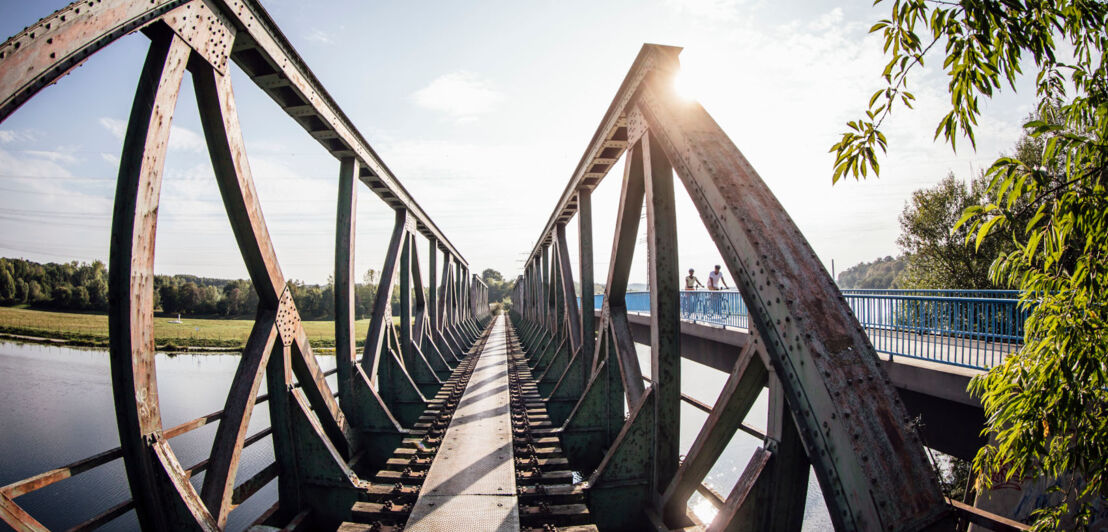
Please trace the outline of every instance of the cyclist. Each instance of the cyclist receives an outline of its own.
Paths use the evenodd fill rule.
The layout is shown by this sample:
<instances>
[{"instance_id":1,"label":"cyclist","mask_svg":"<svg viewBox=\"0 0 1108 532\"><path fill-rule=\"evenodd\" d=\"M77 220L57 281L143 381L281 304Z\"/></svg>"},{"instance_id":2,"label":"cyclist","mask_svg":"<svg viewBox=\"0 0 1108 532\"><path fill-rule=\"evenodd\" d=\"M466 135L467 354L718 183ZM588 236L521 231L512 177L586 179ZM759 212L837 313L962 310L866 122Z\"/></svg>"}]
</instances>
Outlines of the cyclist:
<instances>
[{"instance_id":1,"label":"cyclist","mask_svg":"<svg viewBox=\"0 0 1108 532\"><path fill-rule=\"evenodd\" d=\"M695 275L694 269L690 268L688 271L688 275L685 279L685 291L694 291L698 286L702 288L704 286ZM687 317L691 315L692 311L693 298L693 294L681 294L681 306L682 314Z\"/></svg>"},{"instance_id":2,"label":"cyclist","mask_svg":"<svg viewBox=\"0 0 1108 532\"><path fill-rule=\"evenodd\" d=\"M720 265L715 265L714 271L710 272L708 278L708 290L716 291L730 288L725 281L722 274Z\"/></svg>"},{"instance_id":3,"label":"cyclist","mask_svg":"<svg viewBox=\"0 0 1108 532\"><path fill-rule=\"evenodd\" d=\"M717 293L713 293L725 289L730 288L725 281L721 270L721 266L717 264L712 272L709 273L707 289L713 292L710 296L711 300L711 308L716 315L722 315L721 302L721 296Z\"/></svg>"},{"instance_id":4,"label":"cyclist","mask_svg":"<svg viewBox=\"0 0 1108 532\"><path fill-rule=\"evenodd\" d=\"M694 269L690 268L688 271L689 275L685 279L685 290L695 290L697 286L703 287L704 286L697 278L694 273Z\"/></svg>"}]
</instances>

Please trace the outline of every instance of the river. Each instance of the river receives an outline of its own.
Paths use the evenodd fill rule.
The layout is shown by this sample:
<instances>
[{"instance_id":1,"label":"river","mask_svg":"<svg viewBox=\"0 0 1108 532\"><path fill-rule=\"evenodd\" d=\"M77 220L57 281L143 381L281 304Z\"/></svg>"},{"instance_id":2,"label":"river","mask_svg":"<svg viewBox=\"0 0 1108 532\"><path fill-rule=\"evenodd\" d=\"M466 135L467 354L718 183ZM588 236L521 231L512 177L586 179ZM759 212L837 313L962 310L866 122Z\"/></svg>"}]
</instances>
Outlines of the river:
<instances>
[{"instance_id":1,"label":"river","mask_svg":"<svg viewBox=\"0 0 1108 532\"><path fill-rule=\"evenodd\" d=\"M0 463L0 486L118 446L107 352L98 350L0 342ZM157 372L163 422L166 428L222 408L239 356L215 354L157 355ZM15 501L48 528L62 531L130 497L121 460L116 461L22 497ZM725 497L761 441L740 431L733 439L705 481ZM683 359L681 388L694 398L712 404L726 380L726 374ZM216 425L212 424L172 440L173 449L186 469L208 455ZM276 500L276 482L272 482L230 514L227 530L242 530ZM810 475L804 530L831 530L831 522L814 476ZM243 451L240 482L274 460L269 436ZM681 442L682 452L688 449L708 414L682 403ZM750 424L765 427L766 399L764 392L747 417ZM263 405L254 411L249 435L268 427L268 409ZM112 522L105 530L132 530L138 527L133 511ZM700 517L710 519L714 511L698 494L691 504ZM649 374L649 347L639 345L644 374ZM334 367L334 357L320 356L320 365L324 370ZM191 480L198 490L203 477L201 473ZM327 380L334 386L334 375Z\"/></svg>"}]
</instances>

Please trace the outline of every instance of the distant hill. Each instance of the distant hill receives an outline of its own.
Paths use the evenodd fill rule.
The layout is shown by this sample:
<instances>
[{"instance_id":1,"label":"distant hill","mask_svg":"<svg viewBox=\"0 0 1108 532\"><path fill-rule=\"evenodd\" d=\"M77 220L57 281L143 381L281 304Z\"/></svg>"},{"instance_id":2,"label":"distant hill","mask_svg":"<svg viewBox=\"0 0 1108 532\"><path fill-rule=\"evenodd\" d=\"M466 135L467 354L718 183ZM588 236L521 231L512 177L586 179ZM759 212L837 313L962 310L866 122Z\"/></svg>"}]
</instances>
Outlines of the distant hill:
<instances>
[{"instance_id":1,"label":"distant hill","mask_svg":"<svg viewBox=\"0 0 1108 532\"><path fill-rule=\"evenodd\" d=\"M883 289L900 288L900 275L907 265L907 256L901 255L900 257L894 258L890 256L876 259L872 262L862 262L839 273L837 281L841 289Z\"/></svg>"}]
</instances>

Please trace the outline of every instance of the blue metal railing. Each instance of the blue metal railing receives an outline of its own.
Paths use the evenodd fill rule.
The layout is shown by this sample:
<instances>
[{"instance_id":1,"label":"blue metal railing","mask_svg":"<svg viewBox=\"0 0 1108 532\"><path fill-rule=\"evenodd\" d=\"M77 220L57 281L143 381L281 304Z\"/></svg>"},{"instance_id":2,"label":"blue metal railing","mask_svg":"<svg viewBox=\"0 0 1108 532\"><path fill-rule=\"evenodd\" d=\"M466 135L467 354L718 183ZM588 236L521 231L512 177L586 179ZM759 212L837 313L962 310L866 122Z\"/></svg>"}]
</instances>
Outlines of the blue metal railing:
<instances>
[{"instance_id":1,"label":"blue metal railing","mask_svg":"<svg viewBox=\"0 0 1108 532\"><path fill-rule=\"evenodd\" d=\"M1019 349L1024 335L1024 322L1030 311L1019 307L1017 290L898 290L852 289L841 291L847 303L860 323L866 330L876 350L892 357L901 356L926 360L963 367L986 369L998 363L1006 355ZM749 315L745 303L738 291L682 291L680 295L681 315L683 320L729 327L749 328ZM626 296L627 309L631 312L650 313L650 292L628 292ZM594 301L596 309L601 308L604 296L598 293Z\"/></svg>"}]
</instances>

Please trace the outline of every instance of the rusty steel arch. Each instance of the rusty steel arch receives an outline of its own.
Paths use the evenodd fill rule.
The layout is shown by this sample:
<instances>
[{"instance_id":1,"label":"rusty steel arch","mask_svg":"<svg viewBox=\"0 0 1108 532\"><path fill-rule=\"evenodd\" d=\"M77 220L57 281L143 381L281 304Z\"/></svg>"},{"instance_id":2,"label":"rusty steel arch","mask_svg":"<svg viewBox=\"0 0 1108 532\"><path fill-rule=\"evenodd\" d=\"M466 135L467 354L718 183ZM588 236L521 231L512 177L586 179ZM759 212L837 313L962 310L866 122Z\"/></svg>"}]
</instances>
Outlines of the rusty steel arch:
<instances>
[{"instance_id":1,"label":"rusty steel arch","mask_svg":"<svg viewBox=\"0 0 1108 532\"><path fill-rule=\"evenodd\" d=\"M589 500L606 508L594 513L601 528L624 529L648 526L687 526L687 502L697 490L720 510L708 530L800 530L809 462L816 471L834 526L840 530L919 530L952 526L951 513L918 435L865 334L803 235L747 160L700 104L677 97L671 83L679 68L679 48L645 44L633 64L531 252L515 287L513 318L540 381L538 385L570 462L589 475ZM746 301L752 321L750 334L714 407L683 395L680 382L681 346L674 174L684 186ZM621 157L626 161L602 310L593 308L591 192ZM630 266L645 202L650 292L651 378L644 379L636 356L625 297ZM738 429L765 439L729 496L720 496L700 484ZM679 408L684 399L710 414L686 457L679 458ZM579 218L581 293L579 310L565 236L567 222ZM742 423L759 392L770 387L769 427L765 434ZM594 311L601 311L594 338Z\"/></svg>"},{"instance_id":2,"label":"rusty steel arch","mask_svg":"<svg viewBox=\"0 0 1108 532\"><path fill-rule=\"evenodd\" d=\"M81 528L97 528L133 508L144 529L220 530L235 507L276 478L280 501L263 517L271 523L331 526L345 520L367 484L358 474L380 464L410 430L423 409L488 323L487 287L468 271L468 263L389 170L317 80L257 1L249 0L80 0L50 15L0 45L0 121L95 52L140 29L151 42L139 80L123 145L113 212L109 265L109 320L111 373L121 447L4 487L0 492L0 518L22 531L46 529L16 504L14 498L117 459L124 461L133 497L82 523ZM222 410L173 427L162 427L155 366L153 271L157 218L164 161L175 107L186 69L191 73L207 147L234 236L260 300L257 316ZM317 364L271 242L254 184L238 120L229 71L231 60L339 161L335 271L338 392L334 394ZM353 255L357 180L362 182L396 212L397 223L385 267L389 280L378 292L364 353L357 354L353 333ZM188 468L179 461L169 440L212 423L219 423L209 457ZM276 461L248 479L236 479L242 449L272 434ZM425 298L415 246L417 234L426 237L432 273ZM272 427L254 434L246 434L254 406L268 402ZM393 325L389 303L394 278L401 285L401 326ZM188 479L203 470L203 486L197 491ZM443 271L437 284L435 268L440 254ZM264 381L268 394L257 395Z\"/></svg>"}]
</instances>

